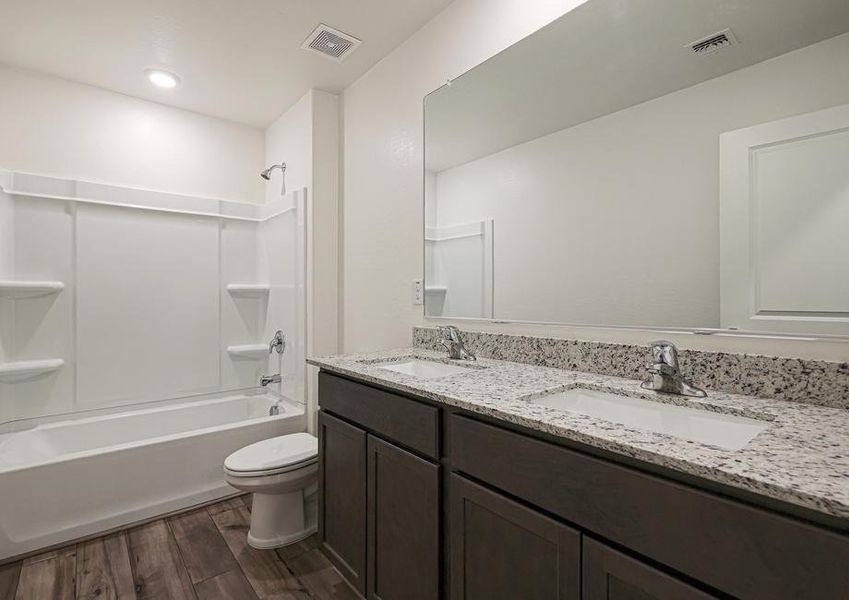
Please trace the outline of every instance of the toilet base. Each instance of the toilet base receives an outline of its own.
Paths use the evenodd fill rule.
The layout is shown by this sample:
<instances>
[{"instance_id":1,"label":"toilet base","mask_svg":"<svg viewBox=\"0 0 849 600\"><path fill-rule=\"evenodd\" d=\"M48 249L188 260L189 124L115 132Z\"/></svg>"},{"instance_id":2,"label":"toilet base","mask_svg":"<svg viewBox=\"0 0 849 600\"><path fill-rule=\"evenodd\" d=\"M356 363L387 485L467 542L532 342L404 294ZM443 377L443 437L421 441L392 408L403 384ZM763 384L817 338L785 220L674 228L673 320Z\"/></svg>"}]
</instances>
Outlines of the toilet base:
<instances>
[{"instance_id":1,"label":"toilet base","mask_svg":"<svg viewBox=\"0 0 849 600\"><path fill-rule=\"evenodd\" d=\"M273 549L296 543L308 537L317 531L317 496L314 492L305 498L303 490L299 490L285 494L266 494L254 493L253 498L250 529L246 540L250 546L257 549Z\"/></svg>"},{"instance_id":2,"label":"toilet base","mask_svg":"<svg viewBox=\"0 0 849 600\"><path fill-rule=\"evenodd\" d=\"M317 532L317 525L313 526L300 532L294 534L281 536L274 539L257 539L249 532L247 538L248 545L255 549L264 550L280 548L296 543L305 539Z\"/></svg>"}]
</instances>

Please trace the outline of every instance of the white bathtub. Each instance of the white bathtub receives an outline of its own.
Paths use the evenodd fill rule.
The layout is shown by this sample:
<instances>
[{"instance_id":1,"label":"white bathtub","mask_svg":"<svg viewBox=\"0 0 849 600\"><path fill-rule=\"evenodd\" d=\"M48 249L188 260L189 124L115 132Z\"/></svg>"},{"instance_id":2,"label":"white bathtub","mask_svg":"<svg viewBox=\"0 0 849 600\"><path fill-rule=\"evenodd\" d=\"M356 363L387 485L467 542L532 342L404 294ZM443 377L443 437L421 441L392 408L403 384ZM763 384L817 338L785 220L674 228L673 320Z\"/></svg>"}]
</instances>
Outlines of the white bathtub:
<instances>
[{"instance_id":1,"label":"white bathtub","mask_svg":"<svg viewBox=\"0 0 849 600\"><path fill-rule=\"evenodd\" d=\"M95 534L236 493L224 480L221 467L226 456L240 447L265 438L306 430L306 420L303 405L265 390L252 390L201 396L108 414L101 413L15 426L18 430L0 434L0 560ZM280 415L269 416L269 408L279 401Z\"/></svg>"}]
</instances>

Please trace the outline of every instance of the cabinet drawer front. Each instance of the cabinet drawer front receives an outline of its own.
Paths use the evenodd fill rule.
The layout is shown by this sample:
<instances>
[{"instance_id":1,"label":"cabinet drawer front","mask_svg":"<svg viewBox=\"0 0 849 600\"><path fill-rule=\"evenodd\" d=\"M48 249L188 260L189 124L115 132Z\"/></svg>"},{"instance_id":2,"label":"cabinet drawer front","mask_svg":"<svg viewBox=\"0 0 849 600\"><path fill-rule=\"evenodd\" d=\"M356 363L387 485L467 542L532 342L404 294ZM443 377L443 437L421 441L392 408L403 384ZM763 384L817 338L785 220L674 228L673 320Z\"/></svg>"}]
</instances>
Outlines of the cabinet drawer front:
<instances>
[{"instance_id":1,"label":"cabinet drawer front","mask_svg":"<svg viewBox=\"0 0 849 600\"><path fill-rule=\"evenodd\" d=\"M512 600L518 598L543 598L555 600L576 600L580 597L581 577L581 536L577 531L452 473L450 480L449 499L451 564L450 571L452 600Z\"/></svg>"},{"instance_id":2,"label":"cabinet drawer front","mask_svg":"<svg viewBox=\"0 0 849 600\"><path fill-rule=\"evenodd\" d=\"M849 537L572 450L453 414L449 421L449 459L452 467L493 485L580 526L727 593L743 598L845 598L849 585Z\"/></svg>"},{"instance_id":3,"label":"cabinet drawer front","mask_svg":"<svg viewBox=\"0 0 849 600\"><path fill-rule=\"evenodd\" d=\"M585 537L583 545L583 600L608 599L606 600L710 600L716 598L648 565L614 550L599 542Z\"/></svg>"},{"instance_id":4,"label":"cabinet drawer front","mask_svg":"<svg viewBox=\"0 0 849 600\"><path fill-rule=\"evenodd\" d=\"M438 431L439 409L435 407L323 372L319 376L319 403L321 408L350 420L379 435L431 458L439 458L439 444Z\"/></svg>"}]
</instances>

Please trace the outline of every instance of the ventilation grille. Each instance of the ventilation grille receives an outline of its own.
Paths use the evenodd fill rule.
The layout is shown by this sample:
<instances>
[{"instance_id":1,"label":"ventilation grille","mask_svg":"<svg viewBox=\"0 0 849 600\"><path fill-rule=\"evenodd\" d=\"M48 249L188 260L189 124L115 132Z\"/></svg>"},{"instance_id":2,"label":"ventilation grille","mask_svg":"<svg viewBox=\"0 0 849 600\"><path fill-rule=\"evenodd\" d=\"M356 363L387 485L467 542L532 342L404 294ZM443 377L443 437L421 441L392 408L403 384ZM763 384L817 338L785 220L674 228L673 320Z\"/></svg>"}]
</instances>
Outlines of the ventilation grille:
<instances>
[{"instance_id":1,"label":"ventilation grille","mask_svg":"<svg viewBox=\"0 0 849 600\"><path fill-rule=\"evenodd\" d=\"M699 56L707 55L737 44L738 42L732 31L729 28L688 44L693 53Z\"/></svg>"},{"instance_id":2,"label":"ventilation grille","mask_svg":"<svg viewBox=\"0 0 849 600\"><path fill-rule=\"evenodd\" d=\"M340 62L346 58L361 44L361 40L323 24L319 24L316 28L307 38L301 46L302 48L322 55L335 61Z\"/></svg>"}]
</instances>

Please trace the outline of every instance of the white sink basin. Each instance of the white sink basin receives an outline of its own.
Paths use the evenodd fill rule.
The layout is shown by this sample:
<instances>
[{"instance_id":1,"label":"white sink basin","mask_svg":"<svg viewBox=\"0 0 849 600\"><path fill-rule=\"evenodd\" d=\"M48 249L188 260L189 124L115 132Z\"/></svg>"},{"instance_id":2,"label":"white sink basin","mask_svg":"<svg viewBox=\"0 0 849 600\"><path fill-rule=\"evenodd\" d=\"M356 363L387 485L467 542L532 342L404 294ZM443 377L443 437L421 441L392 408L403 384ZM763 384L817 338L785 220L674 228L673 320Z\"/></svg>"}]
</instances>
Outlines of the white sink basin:
<instances>
[{"instance_id":1,"label":"white sink basin","mask_svg":"<svg viewBox=\"0 0 849 600\"><path fill-rule=\"evenodd\" d=\"M379 368L396 372L416 377L422 379L433 379L461 373L468 373L470 367L459 366L435 361L416 359L405 359L407 360L379 363L375 365Z\"/></svg>"},{"instance_id":2,"label":"white sink basin","mask_svg":"<svg viewBox=\"0 0 849 600\"><path fill-rule=\"evenodd\" d=\"M666 434L683 439L712 445L731 450L739 450L745 447L752 439L769 426L769 422L738 416L723 414L700 409L680 406L649 400L618 395L598 390L582 388L572 388L530 400L532 403L558 410L590 416L637 429Z\"/></svg>"}]
</instances>

